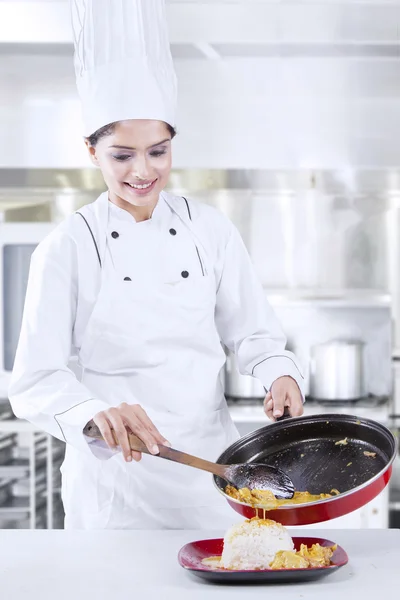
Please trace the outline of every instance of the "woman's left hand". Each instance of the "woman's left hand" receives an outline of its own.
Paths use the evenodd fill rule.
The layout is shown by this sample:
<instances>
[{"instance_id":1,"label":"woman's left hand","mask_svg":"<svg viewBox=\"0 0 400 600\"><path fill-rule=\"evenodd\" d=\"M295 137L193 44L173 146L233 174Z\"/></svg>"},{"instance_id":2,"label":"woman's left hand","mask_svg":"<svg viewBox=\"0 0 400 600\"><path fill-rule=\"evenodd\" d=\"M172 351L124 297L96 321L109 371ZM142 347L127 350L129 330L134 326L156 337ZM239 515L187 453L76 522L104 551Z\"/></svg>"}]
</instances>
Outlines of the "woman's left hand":
<instances>
[{"instance_id":1,"label":"woman's left hand","mask_svg":"<svg viewBox=\"0 0 400 600\"><path fill-rule=\"evenodd\" d=\"M303 415L303 402L301 393L299 387L294 379L289 376L282 376L274 381L274 382L264 401L264 410L266 414L272 421L284 415L285 407L287 407L291 416L295 417Z\"/></svg>"}]
</instances>

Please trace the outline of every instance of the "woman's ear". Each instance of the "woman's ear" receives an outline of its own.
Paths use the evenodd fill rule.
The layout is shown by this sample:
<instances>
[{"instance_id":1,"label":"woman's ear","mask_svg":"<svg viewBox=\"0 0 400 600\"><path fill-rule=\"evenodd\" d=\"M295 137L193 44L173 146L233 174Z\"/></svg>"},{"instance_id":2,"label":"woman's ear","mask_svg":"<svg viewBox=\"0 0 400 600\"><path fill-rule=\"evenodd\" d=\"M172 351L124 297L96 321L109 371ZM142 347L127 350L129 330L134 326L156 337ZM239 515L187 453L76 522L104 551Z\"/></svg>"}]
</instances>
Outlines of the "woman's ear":
<instances>
[{"instance_id":1,"label":"woman's ear","mask_svg":"<svg viewBox=\"0 0 400 600\"><path fill-rule=\"evenodd\" d=\"M90 144L89 140L86 138L85 137L84 141L88 151L90 159L95 166L99 166L98 160L96 154L96 147Z\"/></svg>"}]
</instances>

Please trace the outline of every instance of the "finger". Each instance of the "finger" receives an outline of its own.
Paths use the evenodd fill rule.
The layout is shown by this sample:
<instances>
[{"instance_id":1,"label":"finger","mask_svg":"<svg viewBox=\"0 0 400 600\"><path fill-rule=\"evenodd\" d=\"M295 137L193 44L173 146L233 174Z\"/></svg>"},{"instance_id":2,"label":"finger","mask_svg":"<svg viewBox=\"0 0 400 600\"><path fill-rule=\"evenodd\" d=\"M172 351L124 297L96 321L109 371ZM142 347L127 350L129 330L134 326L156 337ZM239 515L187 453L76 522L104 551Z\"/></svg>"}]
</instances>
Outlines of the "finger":
<instances>
[{"instance_id":1,"label":"finger","mask_svg":"<svg viewBox=\"0 0 400 600\"><path fill-rule=\"evenodd\" d=\"M271 391L268 391L265 397L264 402L265 403L272 399L272 395Z\"/></svg>"},{"instance_id":2,"label":"finger","mask_svg":"<svg viewBox=\"0 0 400 600\"><path fill-rule=\"evenodd\" d=\"M271 398L264 406L264 412L268 414L268 412L271 412L272 414L273 405L274 407L273 401Z\"/></svg>"},{"instance_id":3,"label":"finger","mask_svg":"<svg viewBox=\"0 0 400 600\"><path fill-rule=\"evenodd\" d=\"M112 432L111 426L103 412L96 415L93 419L94 422L98 427L104 440L111 449L115 449L117 445Z\"/></svg>"},{"instance_id":4,"label":"finger","mask_svg":"<svg viewBox=\"0 0 400 600\"><path fill-rule=\"evenodd\" d=\"M273 401L274 406L273 411L273 416L277 418L281 417L284 413L286 394L279 389L277 386L276 390L272 389Z\"/></svg>"},{"instance_id":5,"label":"finger","mask_svg":"<svg viewBox=\"0 0 400 600\"><path fill-rule=\"evenodd\" d=\"M272 395L270 391L266 394L263 404L264 404L264 408L266 407L268 403L272 400Z\"/></svg>"},{"instance_id":6,"label":"finger","mask_svg":"<svg viewBox=\"0 0 400 600\"><path fill-rule=\"evenodd\" d=\"M295 399L290 401L289 411L291 415L291 416L296 417L300 416L304 413L304 408L303 403L301 398L297 398Z\"/></svg>"},{"instance_id":7,"label":"finger","mask_svg":"<svg viewBox=\"0 0 400 600\"><path fill-rule=\"evenodd\" d=\"M142 440L148 449L151 454L155 455L159 453L158 441L154 437L142 424L137 426L135 433Z\"/></svg>"},{"instance_id":8,"label":"finger","mask_svg":"<svg viewBox=\"0 0 400 600\"><path fill-rule=\"evenodd\" d=\"M117 437L118 443L121 448L124 459L128 462L132 462L132 452L130 446L128 434L124 423L118 411L115 409L109 411L108 417L111 424Z\"/></svg>"},{"instance_id":9,"label":"finger","mask_svg":"<svg viewBox=\"0 0 400 600\"><path fill-rule=\"evenodd\" d=\"M139 419L135 413L130 413L124 417L126 423L130 428L135 435L145 444L151 454L158 454L159 452L158 444L156 440L152 434L147 430L143 424Z\"/></svg>"},{"instance_id":10,"label":"finger","mask_svg":"<svg viewBox=\"0 0 400 600\"><path fill-rule=\"evenodd\" d=\"M132 451L131 454L134 461L139 462L141 460L142 456L142 454L141 453L136 451Z\"/></svg>"},{"instance_id":11,"label":"finger","mask_svg":"<svg viewBox=\"0 0 400 600\"><path fill-rule=\"evenodd\" d=\"M135 408L136 413L144 426L149 432L155 440L157 442L161 444L171 446L170 442L162 435L154 424L148 416L144 409L138 404Z\"/></svg>"},{"instance_id":12,"label":"finger","mask_svg":"<svg viewBox=\"0 0 400 600\"><path fill-rule=\"evenodd\" d=\"M265 412L267 416L271 421L275 421L276 420L273 415L273 407L271 407L271 408L265 411Z\"/></svg>"}]
</instances>

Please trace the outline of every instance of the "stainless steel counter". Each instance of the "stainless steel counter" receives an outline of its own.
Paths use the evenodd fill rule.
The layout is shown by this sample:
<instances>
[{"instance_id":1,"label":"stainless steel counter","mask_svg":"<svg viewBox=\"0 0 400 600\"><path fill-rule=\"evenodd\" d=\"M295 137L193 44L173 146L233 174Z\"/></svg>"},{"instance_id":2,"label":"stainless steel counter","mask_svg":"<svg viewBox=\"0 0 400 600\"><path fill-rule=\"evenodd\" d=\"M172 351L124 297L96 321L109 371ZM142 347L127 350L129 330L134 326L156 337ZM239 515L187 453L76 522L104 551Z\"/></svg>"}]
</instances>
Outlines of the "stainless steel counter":
<instances>
[{"instance_id":1,"label":"stainless steel counter","mask_svg":"<svg viewBox=\"0 0 400 600\"><path fill-rule=\"evenodd\" d=\"M338 402L323 402L307 399L304 405L304 415L329 414L348 414L355 415L360 418L368 418L389 426L391 422L391 416L393 412L393 402L392 398L382 397L370 397L358 401ZM237 423L259 423L259 427L270 423L263 411L263 400L234 400L228 399L229 409L233 419Z\"/></svg>"}]
</instances>

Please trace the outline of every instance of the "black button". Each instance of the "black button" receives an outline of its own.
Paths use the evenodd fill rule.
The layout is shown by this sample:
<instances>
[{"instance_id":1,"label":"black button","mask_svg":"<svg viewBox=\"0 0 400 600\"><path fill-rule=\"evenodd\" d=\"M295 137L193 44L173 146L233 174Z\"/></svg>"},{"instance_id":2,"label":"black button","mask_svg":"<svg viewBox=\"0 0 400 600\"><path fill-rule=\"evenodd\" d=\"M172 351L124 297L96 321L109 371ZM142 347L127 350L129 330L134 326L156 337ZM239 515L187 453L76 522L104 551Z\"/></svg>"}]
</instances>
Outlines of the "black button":
<instances>
[{"instance_id":1,"label":"black button","mask_svg":"<svg viewBox=\"0 0 400 600\"><path fill-rule=\"evenodd\" d=\"M181 274L182 277L185 278L189 277L189 272L185 271L182 271Z\"/></svg>"},{"instance_id":2,"label":"black button","mask_svg":"<svg viewBox=\"0 0 400 600\"><path fill-rule=\"evenodd\" d=\"M174 236L175 236L177 232L176 231L174 228L171 228L169 231L170 234Z\"/></svg>"},{"instance_id":3,"label":"black button","mask_svg":"<svg viewBox=\"0 0 400 600\"><path fill-rule=\"evenodd\" d=\"M115 231L114 230L111 234L111 236L115 239L119 237L119 233Z\"/></svg>"},{"instance_id":4,"label":"black button","mask_svg":"<svg viewBox=\"0 0 400 600\"><path fill-rule=\"evenodd\" d=\"M125 276L124 281L132 281L130 277L126 277Z\"/></svg>"}]
</instances>

